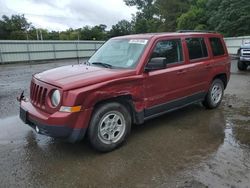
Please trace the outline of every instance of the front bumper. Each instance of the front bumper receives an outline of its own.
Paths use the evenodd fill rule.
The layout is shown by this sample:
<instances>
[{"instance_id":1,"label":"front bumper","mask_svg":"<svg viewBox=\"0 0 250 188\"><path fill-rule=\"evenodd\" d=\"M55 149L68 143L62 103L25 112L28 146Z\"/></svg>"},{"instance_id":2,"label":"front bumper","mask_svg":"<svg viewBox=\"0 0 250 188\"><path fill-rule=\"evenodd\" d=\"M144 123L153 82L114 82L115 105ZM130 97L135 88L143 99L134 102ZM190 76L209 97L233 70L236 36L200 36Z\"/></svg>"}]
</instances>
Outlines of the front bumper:
<instances>
[{"instance_id":1,"label":"front bumper","mask_svg":"<svg viewBox=\"0 0 250 188\"><path fill-rule=\"evenodd\" d=\"M248 57L240 56L240 61L242 61L250 63L250 57Z\"/></svg>"},{"instance_id":2,"label":"front bumper","mask_svg":"<svg viewBox=\"0 0 250 188\"><path fill-rule=\"evenodd\" d=\"M21 100L20 105L20 117L24 123L28 124L31 127L37 131L37 133L60 139L66 140L73 143L79 141L83 139L87 129L89 120L90 118L91 110L86 109L83 111L75 113L56 112L53 114L49 114L38 109L32 105L29 101L25 100Z\"/></svg>"}]
</instances>

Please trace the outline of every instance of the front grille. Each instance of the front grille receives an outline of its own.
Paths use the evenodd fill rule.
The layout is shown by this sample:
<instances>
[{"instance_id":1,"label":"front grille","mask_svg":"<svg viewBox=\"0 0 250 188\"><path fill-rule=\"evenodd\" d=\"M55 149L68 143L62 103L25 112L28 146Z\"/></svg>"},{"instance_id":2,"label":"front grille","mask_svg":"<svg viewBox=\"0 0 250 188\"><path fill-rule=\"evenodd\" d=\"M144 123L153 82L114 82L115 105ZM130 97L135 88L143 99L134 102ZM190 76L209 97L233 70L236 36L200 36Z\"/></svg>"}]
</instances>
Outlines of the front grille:
<instances>
[{"instance_id":1,"label":"front grille","mask_svg":"<svg viewBox=\"0 0 250 188\"><path fill-rule=\"evenodd\" d=\"M250 49L242 49L241 53L243 57L244 56L250 56Z\"/></svg>"},{"instance_id":2,"label":"front grille","mask_svg":"<svg viewBox=\"0 0 250 188\"><path fill-rule=\"evenodd\" d=\"M32 82L31 81L30 92L30 97L31 101L33 104L42 108L45 108L45 103L48 90L48 89L38 85Z\"/></svg>"}]
</instances>

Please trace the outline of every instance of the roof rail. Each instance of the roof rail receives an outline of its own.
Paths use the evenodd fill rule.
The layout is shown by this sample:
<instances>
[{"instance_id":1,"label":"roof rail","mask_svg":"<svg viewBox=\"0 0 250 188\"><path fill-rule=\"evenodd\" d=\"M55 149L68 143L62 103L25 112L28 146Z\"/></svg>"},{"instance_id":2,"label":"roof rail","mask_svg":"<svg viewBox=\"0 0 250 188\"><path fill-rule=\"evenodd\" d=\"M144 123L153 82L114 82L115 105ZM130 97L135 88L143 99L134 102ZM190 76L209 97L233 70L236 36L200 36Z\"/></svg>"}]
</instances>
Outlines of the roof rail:
<instances>
[{"instance_id":1,"label":"roof rail","mask_svg":"<svg viewBox=\"0 0 250 188\"><path fill-rule=\"evenodd\" d=\"M200 33L198 32L203 33L217 33L215 31L201 30L178 30L177 33L182 33L195 32Z\"/></svg>"}]
</instances>

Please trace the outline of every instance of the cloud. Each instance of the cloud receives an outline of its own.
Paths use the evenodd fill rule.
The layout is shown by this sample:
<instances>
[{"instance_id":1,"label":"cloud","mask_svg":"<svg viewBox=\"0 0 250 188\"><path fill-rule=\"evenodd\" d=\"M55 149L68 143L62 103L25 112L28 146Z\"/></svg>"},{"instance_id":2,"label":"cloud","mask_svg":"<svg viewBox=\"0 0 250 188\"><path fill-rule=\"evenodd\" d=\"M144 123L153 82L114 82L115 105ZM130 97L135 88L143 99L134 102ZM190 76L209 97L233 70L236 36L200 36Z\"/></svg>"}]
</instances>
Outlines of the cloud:
<instances>
[{"instance_id":1,"label":"cloud","mask_svg":"<svg viewBox=\"0 0 250 188\"><path fill-rule=\"evenodd\" d=\"M95 1L81 1L81 3L76 3L79 1L75 0L72 0L72 3L67 6L67 7L72 15L78 19L83 21L85 22L94 23L105 24L109 26L110 26L115 23L122 19L130 19L132 11L130 11L130 8L125 6L125 4L123 8L121 2L123 3L124 2L115 0Z\"/></svg>"},{"instance_id":2,"label":"cloud","mask_svg":"<svg viewBox=\"0 0 250 188\"><path fill-rule=\"evenodd\" d=\"M0 0L0 13L1 17L3 15L5 15L9 16L16 13L14 10L10 9L6 6L5 0Z\"/></svg>"},{"instance_id":3,"label":"cloud","mask_svg":"<svg viewBox=\"0 0 250 188\"><path fill-rule=\"evenodd\" d=\"M136 12L136 8L127 7L123 1L123 0L62 0L53 0L55 1L47 0L21 0L23 1L15 0L0 0L1 6L0 13L10 15L14 13L25 14L25 15L29 22L32 22L34 26L44 28L51 30L64 30L70 28L78 28L82 27L86 25L92 26L102 24L106 24L110 29L112 25L123 19L131 20L131 14ZM3 8L6 13L2 13Z\"/></svg>"}]
</instances>

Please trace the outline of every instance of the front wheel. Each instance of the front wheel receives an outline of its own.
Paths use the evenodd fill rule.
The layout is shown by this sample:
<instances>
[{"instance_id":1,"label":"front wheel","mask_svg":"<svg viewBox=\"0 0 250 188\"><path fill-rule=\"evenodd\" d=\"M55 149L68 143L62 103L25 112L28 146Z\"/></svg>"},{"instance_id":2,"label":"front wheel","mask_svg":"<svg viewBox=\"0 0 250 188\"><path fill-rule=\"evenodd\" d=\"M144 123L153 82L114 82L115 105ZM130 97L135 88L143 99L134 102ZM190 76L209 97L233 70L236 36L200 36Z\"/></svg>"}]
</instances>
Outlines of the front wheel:
<instances>
[{"instance_id":1,"label":"front wheel","mask_svg":"<svg viewBox=\"0 0 250 188\"><path fill-rule=\"evenodd\" d=\"M90 126L88 132L88 137L89 141L93 147L97 150L102 152L106 152L111 151L120 146L125 141L127 137L130 132L131 126L131 118L130 114L126 108L122 104L115 102L111 102L113 103L107 103L100 106L94 111L90 124Z\"/></svg>"},{"instance_id":2,"label":"front wheel","mask_svg":"<svg viewBox=\"0 0 250 188\"><path fill-rule=\"evenodd\" d=\"M238 64L238 69L241 71L245 71L247 68L247 64L246 63L242 61L238 61L238 62L237 66Z\"/></svg>"},{"instance_id":3,"label":"front wheel","mask_svg":"<svg viewBox=\"0 0 250 188\"><path fill-rule=\"evenodd\" d=\"M217 108L220 104L222 100L224 93L224 85L221 79L215 79L212 83L203 103L203 104L206 108L211 109Z\"/></svg>"}]
</instances>

